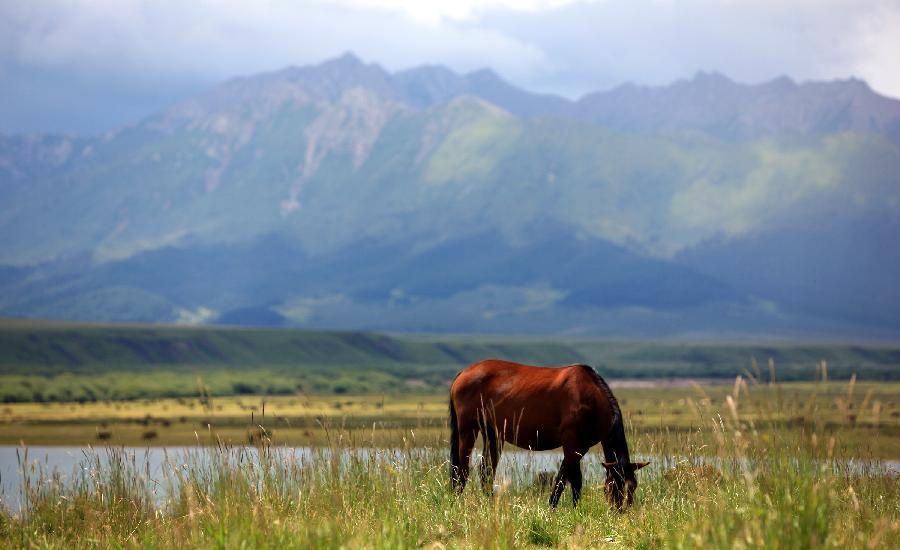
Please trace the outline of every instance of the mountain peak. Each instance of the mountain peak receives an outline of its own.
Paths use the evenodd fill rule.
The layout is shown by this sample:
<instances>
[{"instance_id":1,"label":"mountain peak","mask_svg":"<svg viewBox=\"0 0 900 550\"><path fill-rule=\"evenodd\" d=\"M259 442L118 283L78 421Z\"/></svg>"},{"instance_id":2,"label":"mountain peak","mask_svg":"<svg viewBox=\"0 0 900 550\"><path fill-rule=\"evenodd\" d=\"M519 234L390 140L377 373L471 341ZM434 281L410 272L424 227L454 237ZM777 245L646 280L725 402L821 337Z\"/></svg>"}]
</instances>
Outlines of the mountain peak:
<instances>
[{"instance_id":1,"label":"mountain peak","mask_svg":"<svg viewBox=\"0 0 900 550\"><path fill-rule=\"evenodd\" d=\"M348 90L352 88L364 88L384 97L395 97L391 81L391 75L379 65L375 63L366 63L354 54L348 51L338 57L326 61L318 65L301 67L293 71L292 80L300 83L304 89L311 97L335 100Z\"/></svg>"},{"instance_id":2,"label":"mountain peak","mask_svg":"<svg viewBox=\"0 0 900 550\"><path fill-rule=\"evenodd\" d=\"M857 92L874 93L874 92L865 80L852 76L846 79L842 79L837 81L839 83L843 86L847 88Z\"/></svg>"},{"instance_id":3,"label":"mountain peak","mask_svg":"<svg viewBox=\"0 0 900 550\"><path fill-rule=\"evenodd\" d=\"M762 87L770 91L783 93L794 90L797 86L796 81L785 75L781 75L763 84Z\"/></svg>"},{"instance_id":4,"label":"mountain peak","mask_svg":"<svg viewBox=\"0 0 900 550\"><path fill-rule=\"evenodd\" d=\"M345 70L350 69L358 69L366 66L362 59L349 50L339 56L325 61L319 64L319 67L332 67Z\"/></svg>"},{"instance_id":5,"label":"mountain peak","mask_svg":"<svg viewBox=\"0 0 900 550\"><path fill-rule=\"evenodd\" d=\"M470 72L465 75L469 80L480 82L505 82L495 71L489 68L483 68Z\"/></svg>"},{"instance_id":6,"label":"mountain peak","mask_svg":"<svg viewBox=\"0 0 900 550\"><path fill-rule=\"evenodd\" d=\"M716 71L698 71L689 82L693 84L697 84L709 86L715 86L734 85L735 82L721 73Z\"/></svg>"},{"instance_id":7,"label":"mountain peak","mask_svg":"<svg viewBox=\"0 0 900 550\"><path fill-rule=\"evenodd\" d=\"M317 65L300 68L309 74L314 73L332 75L342 79L350 78L361 75L367 75L371 76L376 75L381 78L388 77L389 73L376 63L366 63L352 52L348 51L338 57L327 60Z\"/></svg>"}]
</instances>

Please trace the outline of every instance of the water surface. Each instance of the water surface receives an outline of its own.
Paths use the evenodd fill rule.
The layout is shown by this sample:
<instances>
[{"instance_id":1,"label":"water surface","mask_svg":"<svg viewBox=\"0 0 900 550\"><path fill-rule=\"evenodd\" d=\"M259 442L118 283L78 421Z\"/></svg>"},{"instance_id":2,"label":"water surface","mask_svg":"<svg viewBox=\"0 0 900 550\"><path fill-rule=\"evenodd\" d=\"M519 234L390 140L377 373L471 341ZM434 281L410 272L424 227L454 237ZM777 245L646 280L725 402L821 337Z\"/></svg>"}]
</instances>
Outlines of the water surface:
<instances>
[{"instance_id":1,"label":"water surface","mask_svg":"<svg viewBox=\"0 0 900 550\"><path fill-rule=\"evenodd\" d=\"M105 448L77 447L36 447L0 446L0 504L15 512L21 508L23 479L29 478L35 482L56 472L64 484L70 482L80 474L108 467L110 458L125 458L144 479L159 502L165 499L174 471L208 463L217 449L204 447L127 447ZM560 451L532 452L516 450L504 452L498 468L497 483L531 483L538 472L556 472L563 456ZM380 449L360 448L341 451L342 462L347 462L351 455L380 464L395 463L399 465L412 456L442 460L448 451L422 448L408 449ZM900 460L874 461L851 460L835 465L845 468L852 474L882 474L896 477L900 471ZM315 459L330 458L332 451L327 449L304 447L275 447L278 459L304 465ZM652 466L642 471L642 476L656 476L676 465L689 462L683 457L639 456L634 460L649 460ZM258 464L258 450L254 447L238 447L224 453L230 461L241 461L247 464ZM591 452L583 459L583 470L587 482L602 472L601 455ZM694 464L707 463L724 467L723 460L716 457L694 457L689 461ZM473 455L473 476L477 476L477 465L481 455L476 451ZM748 461L731 459L727 462L751 467Z\"/></svg>"}]
</instances>

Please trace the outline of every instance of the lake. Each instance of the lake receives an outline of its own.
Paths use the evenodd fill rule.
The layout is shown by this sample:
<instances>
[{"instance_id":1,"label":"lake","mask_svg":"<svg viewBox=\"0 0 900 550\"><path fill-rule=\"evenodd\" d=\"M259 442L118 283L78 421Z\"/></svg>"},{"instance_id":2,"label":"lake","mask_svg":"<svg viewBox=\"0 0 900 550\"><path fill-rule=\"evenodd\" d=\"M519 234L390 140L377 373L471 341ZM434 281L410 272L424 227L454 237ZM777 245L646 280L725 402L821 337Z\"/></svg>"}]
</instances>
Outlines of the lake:
<instances>
[{"instance_id":1,"label":"lake","mask_svg":"<svg viewBox=\"0 0 900 550\"><path fill-rule=\"evenodd\" d=\"M22 502L22 484L27 474L35 481L41 473L48 474L56 472L65 483L83 471L88 471L106 467L111 456L120 458L124 457L139 470L159 502L165 500L174 470L207 461L216 448L198 447L127 447L105 448L77 447L38 447L0 446L0 504L12 511L20 510ZM497 474L497 482L531 482L538 472L556 471L562 458L560 451L534 452L515 450L503 452ZM360 448L342 451L342 461L346 462L352 453L357 457L399 463L411 456L433 456L447 454L444 450L417 448L404 450ZM651 460L651 466L643 472L642 476L656 476L678 464L684 463L721 465L722 460L716 457L694 457L689 461L683 457L665 457L637 455L634 460ZM875 461L848 461L842 464L858 474L873 472L897 477L900 470L900 460ZM332 450L307 447L274 447L281 460L294 460L302 464L315 459L330 458ZM259 450L255 447L239 447L228 450L229 460L256 463ZM587 481L603 470L601 465L602 455L590 452L583 460L583 469ZM481 458L477 452L473 454L473 476L477 475L477 461Z\"/></svg>"}]
</instances>

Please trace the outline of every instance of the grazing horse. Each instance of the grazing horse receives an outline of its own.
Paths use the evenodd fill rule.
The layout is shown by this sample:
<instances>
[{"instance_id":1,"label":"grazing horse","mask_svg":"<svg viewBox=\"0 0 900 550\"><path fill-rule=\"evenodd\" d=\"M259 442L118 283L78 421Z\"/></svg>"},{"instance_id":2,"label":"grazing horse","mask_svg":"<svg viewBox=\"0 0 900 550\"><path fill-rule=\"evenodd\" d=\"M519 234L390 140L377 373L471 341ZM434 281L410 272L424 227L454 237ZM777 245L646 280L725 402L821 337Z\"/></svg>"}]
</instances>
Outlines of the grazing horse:
<instances>
[{"instance_id":1,"label":"grazing horse","mask_svg":"<svg viewBox=\"0 0 900 550\"><path fill-rule=\"evenodd\" d=\"M592 367L580 364L557 368L529 366L491 358L471 365L457 375L450 389L451 463L451 487L462 492L468 479L470 458L478 433L482 434L484 450L480 469L483 487L490 491L500 454L499 440L522 448L538 451L563 448L564 457L553 486L549 501L551 507L556 507L567 482L571 484L574 506L578 502L582 488L581 459L591 446L601 442L604 450L606 475L605 493L610 504L622 512L631 505L637 484L635 472L649 463L631 463L625 435L621 410L608 385Z\"/></svg>"}]
</instances>

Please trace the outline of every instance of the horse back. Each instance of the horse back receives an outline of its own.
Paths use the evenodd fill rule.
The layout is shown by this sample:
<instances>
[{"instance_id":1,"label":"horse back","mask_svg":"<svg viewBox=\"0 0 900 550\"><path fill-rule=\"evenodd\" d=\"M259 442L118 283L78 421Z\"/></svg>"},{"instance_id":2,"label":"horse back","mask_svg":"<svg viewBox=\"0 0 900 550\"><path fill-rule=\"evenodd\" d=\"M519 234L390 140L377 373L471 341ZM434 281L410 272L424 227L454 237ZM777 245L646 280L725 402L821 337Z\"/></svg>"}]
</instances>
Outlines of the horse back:
<instances>
[{"instance_id":1,"label":"horse back","mask_svg":"<svg viewBox=\"0 0 900 550\"><path fill-rule=\"evenodd\" d=\"M480 410L488 412L491 419L498 427L513 426L520 435L509 441L522 447L541 448L554 448L562 444L561 434L555 433L565 427L597 434L592 439L600 438L606 430L598 419L610 416L611 411L605 395L596 383L596 373L587 365L572 365L564 367L540 367L493 359L489 359L471 365L459 373L451 388L451 399L459 412L470 418ZM529 434L542 433L541 442L533 440Z\"/></svg>"},{"instance_id":2,"label":"horse back","mask_svg":"<svg viewBox=\"0 0 900 550\"><path fill-rule=\"evenodd\" d=\"M559 367L545 367L528 365L497 359L488 359L473 364L460 372L455 379L451 388L451 395L458 394L476 393L482 396L502 399L518 395L538 395L545 397L561 392L571 394L573 390L585 390L588 395L594 394L594 385L590 375L593 371L590 366L578 364ZM575 394L569 397L582 397Z\"/></svg>"}]
</instances>

